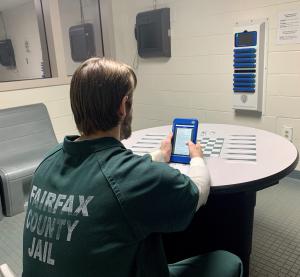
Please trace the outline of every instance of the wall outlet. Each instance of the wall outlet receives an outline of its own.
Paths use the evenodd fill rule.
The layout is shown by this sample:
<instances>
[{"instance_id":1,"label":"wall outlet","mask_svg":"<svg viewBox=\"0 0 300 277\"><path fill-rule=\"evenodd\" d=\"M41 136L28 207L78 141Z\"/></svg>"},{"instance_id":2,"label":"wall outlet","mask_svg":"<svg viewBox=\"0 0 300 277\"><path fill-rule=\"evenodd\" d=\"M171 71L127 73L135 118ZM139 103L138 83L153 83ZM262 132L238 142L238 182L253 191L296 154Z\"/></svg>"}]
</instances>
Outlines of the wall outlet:
<instances>
[{"instance_id":1,"label":"wall outlet","mask_svg":"<svg viewBox=\"0 0 300 277\"><path fill-rule=\"evenodd\" d=\"M287 126L283 126L282 131L282 135L287 139L290 141L294 140L293 139L293 127Z\"/></svg>"}]
</instances>

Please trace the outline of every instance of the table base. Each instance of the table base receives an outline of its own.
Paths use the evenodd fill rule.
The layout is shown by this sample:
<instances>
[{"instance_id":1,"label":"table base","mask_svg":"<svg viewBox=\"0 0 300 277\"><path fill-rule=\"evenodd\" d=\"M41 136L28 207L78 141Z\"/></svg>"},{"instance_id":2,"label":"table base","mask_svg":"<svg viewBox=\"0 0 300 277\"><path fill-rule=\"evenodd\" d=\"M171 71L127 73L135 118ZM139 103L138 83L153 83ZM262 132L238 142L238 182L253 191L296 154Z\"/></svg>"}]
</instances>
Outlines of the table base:
<instances>
[{"instance_id":1,"label":"table base","mask_svg":"<svg viewBox=\"0 0 300 277\"><path fill-rule=\"evenodd\" d=\"M244 276L247 277L249 274L249 266L252 243L252 239L254 211L256 200L256 191L252 192L245 192L229 194L220 194L210 195L206 205L200 208L195 215L193 220L189 226L185 231L176 233L164 234L163 239L166 255L169 263L173 263L180 260L215 250L226 250L240 257L244 266Z\"/></svg>"}]
</instances>

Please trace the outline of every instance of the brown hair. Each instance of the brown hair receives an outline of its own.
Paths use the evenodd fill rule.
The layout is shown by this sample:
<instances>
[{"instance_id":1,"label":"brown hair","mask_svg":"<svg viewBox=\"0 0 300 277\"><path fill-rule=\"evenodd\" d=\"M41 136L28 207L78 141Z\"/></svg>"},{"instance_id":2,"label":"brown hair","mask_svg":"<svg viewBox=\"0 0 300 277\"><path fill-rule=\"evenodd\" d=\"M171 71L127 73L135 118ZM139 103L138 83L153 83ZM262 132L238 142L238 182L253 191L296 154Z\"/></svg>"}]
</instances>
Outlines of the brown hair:
<instances>
[{"instance_id":1,"label":"brown hair","mask_svg":"<svg viewBox=\"0 0 300 277\"><path fill-rule=\"evenodd\" d=\"M99 130L106 131L116 127L121 121L118 111L123 97L127 95L128 99L126 104L127 108L131 109L132 101L132 93L136 86L137 82L136 76L132 68L125 64L114 61L101 58L91 58L84 62L78 67L73 76L71 81L70 94L71 106L76 125L80 133L85 135L89 135Z\"/></svg>"}]
</instances>

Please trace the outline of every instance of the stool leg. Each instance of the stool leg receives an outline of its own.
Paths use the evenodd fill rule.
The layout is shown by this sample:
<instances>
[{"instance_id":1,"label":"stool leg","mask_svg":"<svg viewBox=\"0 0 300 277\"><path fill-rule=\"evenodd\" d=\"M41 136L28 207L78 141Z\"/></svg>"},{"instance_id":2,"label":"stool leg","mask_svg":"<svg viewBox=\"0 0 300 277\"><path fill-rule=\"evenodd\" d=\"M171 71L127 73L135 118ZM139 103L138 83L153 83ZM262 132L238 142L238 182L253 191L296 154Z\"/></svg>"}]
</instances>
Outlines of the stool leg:
<instances>
[{"instance_id":1,"label":"stool leg","mask_svg":"<svg viewBox=\"0 0 300 277\"><path fill-rule=\"evenodd\" d=\"M21 178L16 180L12 180L8 182L3 182L2 185L4 204L3 202L4 214L7 216L13 216L24 211L24 202L25 204L24 196L24 192L23 188L24 182Z\"/></svg>"},{"instance_id":2,"label":"stool leg","mask_svg":"<svg viewBox=\"0 0 300 277\"><path fill-rule=\"evenodd\" d=\"M2 197L0 193L0 222L3 218L3 211L2 206L1 197Z\"/></svg>"}]
</instances>

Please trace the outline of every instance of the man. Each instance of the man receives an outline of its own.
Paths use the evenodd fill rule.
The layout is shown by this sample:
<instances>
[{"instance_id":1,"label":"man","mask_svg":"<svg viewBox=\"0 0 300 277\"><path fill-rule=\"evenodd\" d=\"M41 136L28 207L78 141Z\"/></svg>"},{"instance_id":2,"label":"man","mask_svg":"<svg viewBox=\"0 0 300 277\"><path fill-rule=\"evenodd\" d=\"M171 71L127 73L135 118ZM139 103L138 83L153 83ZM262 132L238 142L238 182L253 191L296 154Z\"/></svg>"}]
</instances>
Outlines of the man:
<instances>
[{"instance_id":1,"label":"man","mask_svg":"<svg viewBox=\"0 0 300 277\"><path fill-rule=\"evenodd\" d=\"M50 152L35 172L24 227L23 260L23 277L69 276L136 277L193 276L194 273L205 276L241 276L241 265L239 259L231 254L224 252L216 252L200 257L196 257L168 267L164 254L160 233L180 231L187 227L197 209L206 202L209 192L209 175L203 160L200 146L189 142L191 161L190 173L192 180L166 164L170 160L171 146L171 134L162 144L161 149L150 155L137 156L123 146L120 140L129 137L131 133L132 103L133 94L137 81L133 70L126 65L104 59L92 58L83 63L74 73L71 83L70 94L72 111L80 136L67 136L63 143Z\"/></svg>"}]
</instances>

